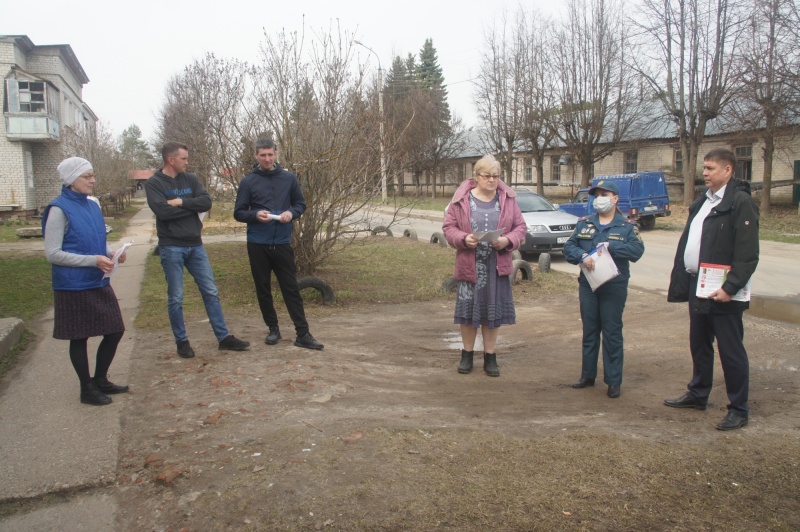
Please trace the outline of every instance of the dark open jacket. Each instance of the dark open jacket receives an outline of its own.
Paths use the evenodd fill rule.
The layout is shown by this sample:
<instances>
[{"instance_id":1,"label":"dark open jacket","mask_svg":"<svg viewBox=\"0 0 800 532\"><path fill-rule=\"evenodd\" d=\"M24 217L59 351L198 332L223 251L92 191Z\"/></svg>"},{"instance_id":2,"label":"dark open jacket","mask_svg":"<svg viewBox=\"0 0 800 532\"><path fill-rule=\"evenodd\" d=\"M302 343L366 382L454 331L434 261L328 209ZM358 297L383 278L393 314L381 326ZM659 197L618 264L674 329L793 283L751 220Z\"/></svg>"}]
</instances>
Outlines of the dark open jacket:
<instances>
[{"instance_id":1,"label":"dark open jacket","mask_svg":"<svg viewBox=\"0 0 800 532\"><path fill-rule=\"evenodd\" d=\"M759 258L759 220L758 209L750 194L750 187L748 182L731 179L719 204L711 210L703 223L700 250L700 263L708 263L732 266L721 289L732 296L744 287L755 271ZM684 264L684 254L687 243L689 228L699 209L706 200L705 193L691 205L687 222L678 244L668 292L668 302L687 302L689 297L690 276ZM725 304L708 299L697 299L694 311L700 313L729 313L740 312L750 307L748 302L731 301Z\"/></svg>"}]
</instances>

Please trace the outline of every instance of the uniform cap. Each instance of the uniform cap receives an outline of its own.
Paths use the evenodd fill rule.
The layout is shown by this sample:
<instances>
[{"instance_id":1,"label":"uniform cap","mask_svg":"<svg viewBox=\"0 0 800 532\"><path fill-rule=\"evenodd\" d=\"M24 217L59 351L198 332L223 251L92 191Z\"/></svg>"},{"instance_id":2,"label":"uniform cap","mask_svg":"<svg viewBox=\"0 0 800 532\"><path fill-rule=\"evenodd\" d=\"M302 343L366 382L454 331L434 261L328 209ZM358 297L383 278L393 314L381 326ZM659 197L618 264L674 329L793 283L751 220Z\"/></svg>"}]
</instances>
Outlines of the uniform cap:
<instances>
[{"instance_id":1,"label":"uniform cap","mask_svg":"<svg viewBox=\"0 0 800 532\"><path fill-rule=\"evenodd\" d=\"M600 189L605 190L611 192L615 195L619 196L619 188L616 182L609 180L599 180L597 184L590 188L588 192L591 195L595 195L597 190Z\"/></svg>"}]
</instances>

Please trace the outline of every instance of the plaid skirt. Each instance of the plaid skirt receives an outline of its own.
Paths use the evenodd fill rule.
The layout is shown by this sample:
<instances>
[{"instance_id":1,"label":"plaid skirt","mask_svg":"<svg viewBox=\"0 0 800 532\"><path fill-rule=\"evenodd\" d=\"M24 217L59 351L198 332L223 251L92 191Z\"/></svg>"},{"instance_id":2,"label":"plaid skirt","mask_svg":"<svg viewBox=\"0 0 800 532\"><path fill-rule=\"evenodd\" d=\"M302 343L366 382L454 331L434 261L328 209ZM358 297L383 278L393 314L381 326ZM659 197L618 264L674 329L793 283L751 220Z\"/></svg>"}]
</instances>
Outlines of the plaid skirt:
<instances>
[{"instance_id":1,"label":"plaid skirt","mask_svg":"<svg viewBox=\"0 0 800 532\"><path fill-rule=\"evenodd\" d=\"M60 290L54 291L54 327L53 338L63 340L73 340L121 332L125 330L120 308L117 298L110 284L105 287L78 291L66 291Z\"/></svg>"}]
</instances>

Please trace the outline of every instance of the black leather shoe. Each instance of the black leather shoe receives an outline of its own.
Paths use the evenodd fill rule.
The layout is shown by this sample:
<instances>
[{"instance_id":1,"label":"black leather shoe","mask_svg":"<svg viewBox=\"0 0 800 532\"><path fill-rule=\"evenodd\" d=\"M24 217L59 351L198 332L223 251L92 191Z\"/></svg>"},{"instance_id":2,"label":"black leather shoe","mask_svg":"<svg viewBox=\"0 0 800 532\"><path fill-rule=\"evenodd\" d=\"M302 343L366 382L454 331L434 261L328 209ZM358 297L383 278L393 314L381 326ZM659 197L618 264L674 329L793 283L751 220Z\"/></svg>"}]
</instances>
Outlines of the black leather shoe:
<instances>
[{"instance_id":1,"label":"black leather shoe","mask_svg":"<svg viewBox=\"0 0 800 532\"><path fill-rule=\"evenodd\" d=\"M102 393L107 394L118 394L125 393L129 391L129 387L126 385L117 385L113 383L108 380L107 376L99 377L93 377L93 381L97 387Z\"/></svg>"},{"instance_id":2,"label":"black leather shoe","mask_svg":"<svg viewBox=\"0 0 800 532\"><path fill-rule=\"evenodd\" d=\"M279 341L281 339L281 335L278 327L269 327L269 333L264 340L267 345L276 345Z\"/></svg>"},{"instance_id":3,"label":"black leather shoe","mask_svg":"<svg viewBox=\"0 0 800 532\"><path fill-rule=\"evenodd\" d=\"M609 385L608 387L607 396L610 398L619 398L621 394L621 391L620 386Z\"/></svg>"},{"instance_id":4,"label":"black leather shoe","mask_svg":"<svg viewBox=\"0 0 800 532\"><path fill-rule=\"evenodd\" d=\"M716 425L716 429L724 431L738 429L744 427L748 422L748 416L743 416L732 411L729 411L723 421Z\"/></svg>"},{"instance_id":5,"label":"black leather shoe","mask_svg":"<svg viewBox=\"0 0 800 532\"><path fill-rule=\"evenodd\" d=\"M295 346L300 347L317 350L322 350L324 347L324 345L314 339L314 338L309 331L302 336L297 337L294 343Z\"/></svg>"},{"instance_id":6,"label":"black leather shoe","mask_svg":"<svg viewBox=\"0 0 800 532\"><path fill-rule=\"evenodd\" d=\"M219 342L218 347L219 350L242 351L248 350L251 344L247 341L241 340L232 335L229 335Z\"/></svg>"},{"instance_id":7,"label":"black leather shoe","mask_svg":"<svg viewBox=\"0 0 800 532\"><path fill-rule=\"evenodd\" d=\"M100 391L100 390L92 380L81 384L81 390L80 399L81 403L99 406L107 405L112 403L112 399Z\"/></svg>"},{"instance_id":8,"label":"black leather shoe","mask_svg":"<svg viewBox=\"0 0 800 532\"><path fill-rule=\"evenodd\" d=\"M188 340L184 340L177 343L177 352L180 357L185 358L191 358L195 356L195 353L190 344Z\"/></svg>"},{"instance_id":9,"label":"black leather shoe","mask_svg":"<svg viewBox=\"0 0 800 532\"><path fill-rule=\"evenodd\" d=\"M582 377L576 382L570 385L573 388L579 389L587 387L591 387L595 385L595 378L584 378Z\"/></svg>"},{"instance_id":10,"label":"black leather shoe","mask_svg":"<svg viewBox=\"0 0 800 532\"><path fill-rule=\"evenodd\" d=\"M707 406L707 399L700 399L692 397L688 392L680 397L673 399L665 399L664 404L671 407L678 408L694 408L698 410L706 410Z\"/></svg>"},{"instance_id":11,"label":"black leather shoe","mask_svg":"<svg viewBox=\"0 0 800 532\"><path fill-rule=\"evenodd\" d=\"M460 364L458 367L458 373L467 374L471 372L473 368L473 359L474 351L467 351L462 349L461 354L461 359Z\"/></svg>"}]
</instances>

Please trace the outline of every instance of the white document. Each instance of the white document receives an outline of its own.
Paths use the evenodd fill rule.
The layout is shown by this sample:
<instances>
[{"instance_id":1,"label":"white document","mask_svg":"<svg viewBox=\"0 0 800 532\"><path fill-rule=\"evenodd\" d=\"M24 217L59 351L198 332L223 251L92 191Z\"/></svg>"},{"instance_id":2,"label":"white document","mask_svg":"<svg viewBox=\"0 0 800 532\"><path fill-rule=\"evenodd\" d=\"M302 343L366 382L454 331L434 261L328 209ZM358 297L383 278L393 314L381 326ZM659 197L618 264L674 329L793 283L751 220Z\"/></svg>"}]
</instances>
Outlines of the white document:
<instances>
[{"instance_id":1,"label":"white document","mask_svg":"<svg viewBox=\"0 0 800 532\"><path fill-rule=\"evenodd\" d=\"M206 212L199 212L197 213L199 218L201 222L203 222L205 217L206 217L208 211L204 211Z\"/></svg>"},{"instance_id":2,"label":"white document","mask_svg":"<svg viewBox=\"0 0 800 532\"><path fill-rule=\"evenodd\" d=\"M594 291L608 281L613 278L619 275L619 271L608 250L608 242L601 242L596 248L590 251L588 256L594 258L594 268L591 272L587 269L582 260L579 266L590 285L592 291Z\"/></svg>"},{"instance_id":3,"label":"white document","mask_svg":"<svg viewBox=\"0 0 800 532\"><path fill-rule=\"evenodd\" d=\"M133 241L130 241L123 244L114 254L113 263L114 263L113 268L111 271L104 274L104 278L109 278L113 276L119 267L119 260L122 255L129 247L133 245Z\"/></svg>"},{"instance_id":4,"label":"white document","mask_svg":"<svg viewBox=\"0 0 800 532\"><path fill-rule=\"evenodd\" d=\"M479 242L485 242L490 243L496 241L502 234L505 228L501 228L493 231L475 232L473 235Z\"/></svg>"},{"instance_id":5,"label":"white document","mask_svg":"<svg viewBox=\"0 0 800 532\"><path fill-rule=\"evenodd\" d=\"M705 263L701 263L699 266L696 294L697 298L707 298L713 293L722 287L726 280L727 274L730 270L732 266ZM732 296L732 300L739 301L750 301L752 276L743 288Z\"/></svg>"},{"instance_id":6,"label":"white document","mask_svg":"<svg viewBox=\"0 0 800 532\"><path fill-rule=\"evenodd\" d=\"M268 217L273 220L280 220L281 218L281 216L276 214L268 213Z\"/></svg>"}]
</instances>

